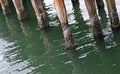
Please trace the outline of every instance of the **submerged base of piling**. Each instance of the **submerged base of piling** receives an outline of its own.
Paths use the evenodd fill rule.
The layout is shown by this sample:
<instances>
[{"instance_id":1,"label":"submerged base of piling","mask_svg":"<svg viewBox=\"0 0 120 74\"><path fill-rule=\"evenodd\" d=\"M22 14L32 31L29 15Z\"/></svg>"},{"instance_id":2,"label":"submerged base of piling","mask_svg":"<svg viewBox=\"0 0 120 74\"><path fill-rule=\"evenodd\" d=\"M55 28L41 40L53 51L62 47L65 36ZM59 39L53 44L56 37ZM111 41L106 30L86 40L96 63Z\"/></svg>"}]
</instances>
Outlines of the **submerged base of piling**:
<instances>
[{"instance_id":1,"label":"submerged base of piling","mask_svg":"<svg viewBox=\"0 0 120 74\"><path fill-rule=\"evenodd\" d=\"M4 4L6 5L2 5L3 13L3 14L8 15L12 12L11 11L9 5L10 4Z\"/></svg>"},{"instance_id":2,"label":"submerged base of piling","mask_svg":"<svg viewBox=\"0 0 120 74\"><path fill-rule=\"evenodd\" d=\"M113 9L109 15L111 24L112 29L116 29L120 27L119 19L117 11L114 9Z\"/></svg>"},{"instance_id":3,"label":"submerged base of piling","mask_svg":"<svg viewBox=\"0 0 120 74\"><path fill-rule=\"evenodd\" d=\"M18 20L23 21L27 18L24 10L19 10L19 13L17 13Z\"/></svg>"},{"instance_id":4,"label":"submerged base of piling","mask_svg":"<svg viewBox=\"0 0 120 74\"><path fill-rule=\"evenodd\" d=\"M100 24L99 20L97 15L95 16L94 17L91 21L91 25L93 30L93 35L95 39L100 39L104 37Z\"/></svg>"},{"instance_id":5,"label":"submerged base of piling","mask_svg":"<svg viewBox=\"0 0 120 74\"><path fill-rule=\"evenodd\" d=\"M37 15L38 22L38 25L40 29L47 29L49 27L49 23L47 19L46 20L46 15L47 14L44 13L40 14L39 18Z\"/></svg>"},{"instance_id":6,"label":"submerged base of piling","mask_svg":"<svg viewBox=\"0 0 120 74\"><path fill-rule=\"evenodd\" d=\"M69 28L67 23L62 23L62 28L64 28L63 31L64 38L66 47L68 49L75 49L76 47L75 43L74 42L74 41L71 30L69 29L71 28Z\"/></svg>"}]
</instances>

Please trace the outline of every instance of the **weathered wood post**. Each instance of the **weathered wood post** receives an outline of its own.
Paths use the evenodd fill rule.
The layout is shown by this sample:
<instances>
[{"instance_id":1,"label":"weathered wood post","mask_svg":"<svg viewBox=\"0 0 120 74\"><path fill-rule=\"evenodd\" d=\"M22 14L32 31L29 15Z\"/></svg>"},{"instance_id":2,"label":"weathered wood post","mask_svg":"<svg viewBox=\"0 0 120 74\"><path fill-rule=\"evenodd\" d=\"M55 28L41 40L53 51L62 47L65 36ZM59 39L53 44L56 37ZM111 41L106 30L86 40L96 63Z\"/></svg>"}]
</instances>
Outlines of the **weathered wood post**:
<instances>
[{"instance_id":1,"label":"weathered wood post","mask_svg":"<svg viewBox=\"0 0 120 74\"><path fill-rule=\"evenodd\" d=\"M44 29L49 27L49 24L47 20L45 12L43 6L41 2L41 0L31 0L32 5L35 11L38 22L38 24L41 29Z\"/></svg>"},{"instance_id":2,"label":"weathered wood post","mask_svg":"<svg viewBox=\"0 0 120 74\"><path fill-rule=\"evenodd\" d=\"M101 28L98 16L96 10L95 1L93 0L85 0L85 3L89 14L91 25L93 29L93 32L94 38L102 38L103 37L103 33Z\"/></svg>"},{"instance_id":3,"label":"weathered wood post","mask_svg":"<svg viewBox=\"0 0 120 74\"><path fill-rule=\"evenodd\" d=\"M103 0L96 0L96 2L98 9L103 8L104 7L104 3Z\"/></svg>"},{"instance_id":4,"label":"weathered wood post","mask_svg":"<svg viewBox=\"0 0 120 74\"><path fill-rule=\"evenodd\" d=\"M6 15L10 14L11 10L10 9L8 0L0 0L0 3L2 7L3 13Z\"/></svg>"},{"instance_id":5,"label":"weathered wood post","mask_svg":"<svg viewBox=\"0 0 120 74\"><path fill-rule=\"evenodd\" d=\"M75 48L74 42L70 28L68 25L67 14L64 2L64 0L54 0L58 13L59 20L60 20L63 32L66 46L68 48Z\"/></svg>"},{"instance_id":6,"label":"weathered wood post","mask_svg":"<svg viewBox=\"0 0 120 74\"><path fill-rule=\"evenodd\" d=\"M118 13L117 12L115 0L106 0L106 2L107 6L110 19L111 23L111 27L114 28L112 29L120 27Z\"/></svg>"},{"instance_id":7,"label":"weathered wood post","mask_svg":"<svg viewBox=\"0 0 120 74\"><path fill-rule=\"evenodd\" d=\"M80 0L71 0L73 4L77 4L79 1Z\"/></svg>"},{"instance_id":8,"label":"weathered wood post","mask_svg":"<svg viewBox=\"0 0 120 74\"><path fill-rule=\"evenodd\" d=\"M24 9L23 3L22 0L12 0L15 7L18 19L18 20L22 21L26 19L26 15Z\"/></svg>"}]
</instances>

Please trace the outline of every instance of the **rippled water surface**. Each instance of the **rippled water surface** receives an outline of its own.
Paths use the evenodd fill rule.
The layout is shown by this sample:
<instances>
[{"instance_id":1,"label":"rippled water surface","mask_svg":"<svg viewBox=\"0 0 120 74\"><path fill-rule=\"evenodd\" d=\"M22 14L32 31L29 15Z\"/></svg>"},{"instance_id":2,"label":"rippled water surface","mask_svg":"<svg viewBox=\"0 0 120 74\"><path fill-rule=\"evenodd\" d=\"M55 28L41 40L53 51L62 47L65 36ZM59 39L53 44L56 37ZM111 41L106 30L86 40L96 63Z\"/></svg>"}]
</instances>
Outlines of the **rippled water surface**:
<instances>
[{"instance_id":1,"label":"rippled water surface","mask_svg":"<svg viewBox=\"0 0 120 74\"><path fill-rule=\"evenodd\" d=\"M72 5L71 0L65 0L66 8L67 8L68 18L69 24L71 28L75 42L78 47L77 46L77 51L75 52L71 50L67 50L65 49L64 40L61 27L58 19L57 14L53 0L44 0L44 4L45 8L51 28L46 31L43 31L39 29L37 25L37 21L32 7L30 1L31 0L24 0L25 8L27 15L29 19L25 22L19 22L17 19L12 3L11 2L12 14L7 17L6 17L2 14L2 10L0 8L0 74L120 74L120 32L113 32L110 27L110 24L106 7L106 4L105 6L105 10L99 11L98 10L100 21L101 19L102 27L105 36L104 40L97 41L93 39L91 29L90 27L88 14L84 3L84 0L80 0L80 4L76 5ZM120 13L120 1L116 0L118 13Z\"/></svg>"}]
</instances>

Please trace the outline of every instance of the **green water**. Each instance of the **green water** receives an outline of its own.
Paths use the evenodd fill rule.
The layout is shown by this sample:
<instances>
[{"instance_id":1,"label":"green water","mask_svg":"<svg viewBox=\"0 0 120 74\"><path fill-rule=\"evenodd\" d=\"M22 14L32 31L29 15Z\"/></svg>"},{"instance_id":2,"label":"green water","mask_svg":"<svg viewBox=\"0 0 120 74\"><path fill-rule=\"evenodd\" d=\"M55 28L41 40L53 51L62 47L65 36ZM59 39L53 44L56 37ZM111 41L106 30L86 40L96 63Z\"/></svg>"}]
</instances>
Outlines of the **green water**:
<instances>
[{"instance_id":1,"label":"green water","mask_svg":"<svg viewBox=\"0 0 120 74\"><path fill-rule=\"evenodd\" d=\"M89 18L84 4L84 0L80 0L80 5L77 5L73 6L70 0L65 0L65 1L67 8L68 18L69 24L71 28L75 42L78 47L77 46L77 51L67 50L65 49L64 40L61 27L59 22L57 16L56 10L54 5L53 0L44 0L44 4L48 18L49 21L51 25L51 28L46 31L43 31L39 29L37 25L37 21L29 0L25 0L27 1L24 1L25 7L26 12L29 19L25 22L19 22L17 19L14 8L12 8L12 14L7 17L6 17L2 14L2 10L0 10L0 62L0 74L120 74L120 32L114 32L111 30L107 12L105 6L105 10L99 11L100 19L102 24L102 28L105 36L104 40L95 41L92 36L91 28L90 27L89 22ZM116 0L117 2L117 7L118 7L120 6L120 1ZM12 4L11 2L11 7L13 7ZM118 8L118 12L119 12L119 8Z\"/></svg>"}]
</instances>

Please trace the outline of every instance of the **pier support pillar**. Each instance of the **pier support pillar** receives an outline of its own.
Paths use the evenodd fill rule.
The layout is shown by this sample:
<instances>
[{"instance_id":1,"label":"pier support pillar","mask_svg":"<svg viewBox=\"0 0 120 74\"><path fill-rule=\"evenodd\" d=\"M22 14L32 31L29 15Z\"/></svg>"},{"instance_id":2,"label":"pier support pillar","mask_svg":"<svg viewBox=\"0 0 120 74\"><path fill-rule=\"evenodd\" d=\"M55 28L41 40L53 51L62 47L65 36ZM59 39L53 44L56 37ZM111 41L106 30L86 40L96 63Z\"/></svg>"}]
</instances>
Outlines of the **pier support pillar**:
<instances>
[{"instance_id":1,"label":"pier support pillar","mask_svg":"<svg viewBox=\"0 0 120 74\"><path fill-rule=\"evenodd\" d=\"M110 19L111 23L111 27L114 28L112 29L120 27L118 14L117 11L115 0L106 0L106 2L107 6Z\"/></svg>"},{"instance_id":2,"label":"pier support pillar","mask_svg":"<svg viewBox=\"0 0 120 74\"><path fill-rule=\"evenodd\" d=\"M71 0L73 4L75 4L79 3L79 0Z\"/></svg>"},{"instance_id":3,"label":"pier support pillar","mask_svg":"<svg viewBox=\"0 0 120 74\"><path fill-rule=\"evenodd\" d=\"M49 27L49 24L47 20L45 12L43 6L41 2L41 0L31 0L32 5L35 11L38 22L38 24L41 29L44 29Z\"/></svg>"},{"instance_id":4,"label":"pier support pillar","mask_svg":"<svg viewBox=\"0 0 120 74\"><path fill-rule=\"evenodd\" d=\"M93 31L94 38L102 38L103 37L103 33L100 25L99 19L97 14L96 9L95 1L93 0L85 0L85 2L88 12L90 19L91 24Z\"/></svg>"},{"instance_id":5,"label":"pier support pillar","mask_svg":"<svg viewBox=\"0 0 120 74\"><path fill-rule=\"evenodd\" d=\"M74 39L73 39L71 31L69 26L68 25L67 14L64 2L64 0L54 0L56 6L57 12L58 10L58 15L62 28L65 41L65 44L68 49L71 48L75 48L74 41Z\"/></svg>"},{"instance_id":6,"label":"pier support pillar","mask_svg":"<svg viewBox=\"0 0 120 74\"><path fill-rule=\"evenodd\" d=\"M10 9L8 0L0 0L0 3L4 14L6 15L10 14L11 10Z\"/></svg>"},{"instance_id":7,"label":"pier support pillar","mask_svg":"<svg viewBox=\"0 0 120 74\"><path fill-rule=\"evenodd\" d=\"M104 3L103 0L96 0L97 8L99 9L104 7Z\"/></svg>"},{"instance_id":8,"label":"pier support pillar","mask_svg":"<svg viewBox=\"0 0 120 74\"><path fill-rule=\"evenodd\" d=\"M23 3L22 0L12 0L15 7L18 19L18 20L22 21L26 19L26 15L24 9Z\"/></svg>"}]
</instances>

